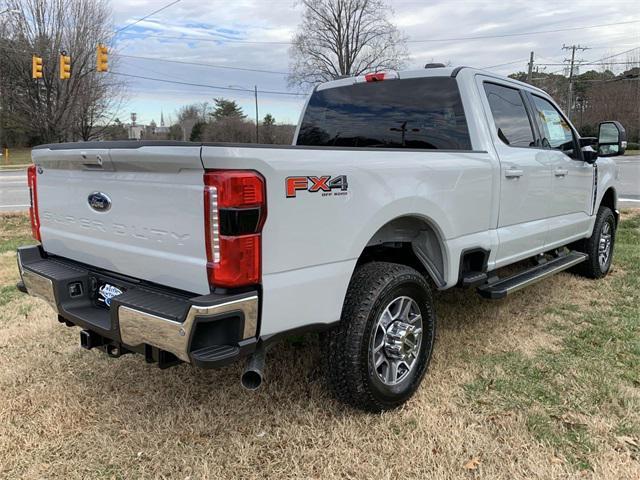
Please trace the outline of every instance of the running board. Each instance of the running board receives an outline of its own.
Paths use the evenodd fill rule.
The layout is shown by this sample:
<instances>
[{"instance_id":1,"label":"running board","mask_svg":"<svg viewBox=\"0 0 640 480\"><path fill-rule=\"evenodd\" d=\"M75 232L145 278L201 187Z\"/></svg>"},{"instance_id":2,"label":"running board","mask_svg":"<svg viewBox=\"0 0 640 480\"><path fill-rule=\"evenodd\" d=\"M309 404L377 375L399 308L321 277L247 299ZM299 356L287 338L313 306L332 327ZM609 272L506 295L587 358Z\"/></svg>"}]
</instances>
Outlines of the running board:
<instances>
[{"instance_id":1,"label":"running board","mask_svg":"<svg viewBox=\"0 0 640 480\"><path fill-rule=\"evenodd\" d=\"M492 299L501 299L512 293L555 274L567 269L584 261L589 257L585 254L574 251L509 277L493 281L477 288L478 293L485 298Z\"/></svg>"}]
</instances>

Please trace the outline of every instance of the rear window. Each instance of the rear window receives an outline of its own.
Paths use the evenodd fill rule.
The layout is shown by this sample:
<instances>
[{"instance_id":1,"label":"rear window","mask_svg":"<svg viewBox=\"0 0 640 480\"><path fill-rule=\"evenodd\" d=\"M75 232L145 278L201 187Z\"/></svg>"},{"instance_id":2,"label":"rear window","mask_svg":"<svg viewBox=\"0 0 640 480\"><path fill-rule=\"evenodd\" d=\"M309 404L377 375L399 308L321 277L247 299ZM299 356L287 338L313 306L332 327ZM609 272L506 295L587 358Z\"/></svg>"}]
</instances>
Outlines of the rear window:
<instances>
[{"instance_id":1,"label":"rear window","mask_svg":"<svg viewBox=\"0 0 640 480\"><path fill-rule=\"evenodd\" d=\"M296 145L315 146L432 149L471 150L471 142L456 80L448 76L363 83L317 91L312 95L303 118Z\"/></svg>"}]
</instances>

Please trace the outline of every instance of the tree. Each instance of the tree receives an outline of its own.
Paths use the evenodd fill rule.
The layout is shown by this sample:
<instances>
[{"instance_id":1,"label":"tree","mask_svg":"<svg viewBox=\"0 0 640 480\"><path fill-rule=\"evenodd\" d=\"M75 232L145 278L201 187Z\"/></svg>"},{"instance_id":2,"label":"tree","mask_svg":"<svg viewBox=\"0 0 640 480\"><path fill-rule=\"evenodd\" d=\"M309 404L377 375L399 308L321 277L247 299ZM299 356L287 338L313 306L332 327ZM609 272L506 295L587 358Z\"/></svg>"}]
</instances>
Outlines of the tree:
<instances>
[{"instance_id":1,"label":"tree","mask_svg":"<svg viewBox=\"0 0 640 480\"><path fill-rule=\"evenodd\" d=\"M198 141L202 141L203 139L203 135L205 128L207 124L204 122L200 121L196 123L195 123L191 131L190 135L189 140L193 142Z\"/></svg>"},{"instance_id":2,"label":"tree","mask_svg":"<svg viewBox=\"0 0 640 480\"><path fill-rule=\"evenodd\" d=\"M128 133L126 127L122 123L119 118L115 118L113 122L109 125L105 127L102 136L105 140L128 140Z\"/></svg>"},{"instance_id":3,"label":"tree","mask_svg":"<svg viewBox=\"0 0 640 480\"><path fill-rule=\"evenodd\" d=\"M264 118L262 123L262 127L260 130L260 139L261 143L270 144L275 143L275 118L269 113L267 113Z\"/></svg>"},{"instance_id":4,"label":"tree","mask_svg":"<svg viewBox=\"0 0 640 480\"><path fill-rule=\"evenodd\" d=\"M102 134L105 126L111 121L110 114L121 101L123 84L111 76L98 74L95 70L95 53L97 43L107 40L112 33L111 14L107 0L6 0L3 7L13 12L2 16L3 27L0 38L0 80L4 92L12 93L2 95L2 111L12 111L13 118L17 120L31 143L42 143L81 139L87 140ZM67 51L71 58L72 73L70 80L58 80L58 59L61 51ZM31 55L35 53L42 57L44 62L44 78L35 82L31 77Z\"/></svg>"},{"instance_id":5,"label":"tree","mask_svg":"<svg viewBox=\"0 0 640 480\"><path fill-rule=\"evenodd\" d=\"M234 118L243 119L247 117L235 101L229 100L222 98L214 98L215 107L213 113L211 114L216 121L227 118Z\"/></svg>"},{"instance_id":6,"label":"tree","mask_svg":"<svg viewBox=\"0 0 640 480\"><path fill-rule=\"evenodd\" d=\"M179 123L189 120L193 120L206 121L208 112L209 106L208 102L204 102L200 104L192 104L184 106L179 109L177 113Z\"/></svg>"},{"instance_id":7,"label":"tree","mask_svg":"<svg viewBox=\"0 0 640 480\"><path fill-rule=\"evenodd\" d=\"M181 141L185 139L185 134L182 125L178 124L173 124L169 129L168 135L168 139L171 140L177 140Z\"/></svg>"},{"instance_id":8,"label":"tree","mask_svg":"<svg viewBox=\"0 0 640 480\"><path fill-rule=\"evenodd\" d=\"M183 133L182 135L186 140L191 138L193 127L199 122L207 122L206 113L209 104L205 103L201 105L191 104L180 108L177 113L179 124Z\"/></svg>"},{"instance_id":9,"label":"tree","mask_svg":"<svg viewBox=\"0 0 640 480\"><path fill-rule=\"evenodd\" d=\"M267 113L264 118L263 121L263 126L266 127L272 126L275 125L275 118L269 113Z\"/></svg>"},{"instance_id":10,"label":"tree","mask_svg":"<svg viewBox=\"0 0 640 480\"><path fill-rule=\"evenodd\" d=\"M207 124L203 136L203 141L218 142L245 143L254 142L255 132L255 124L244 119L236 117L227 117Z\"/></svg>"},{"instance_id":11,"label":"tree","mask_svg":"<svg viewBox=\"0 0 640 480\"><path fill-rule=\"evenodd\" d=\"M402 67L407 56L406 41L399 31L387 18L391 10L384 0L301 0L304 9L302 23L290 49L291 62L288 80L291 86L305 87L344 76L353 76L368 72L384 70L396 70Z\"/></svg>"}]
</instances>

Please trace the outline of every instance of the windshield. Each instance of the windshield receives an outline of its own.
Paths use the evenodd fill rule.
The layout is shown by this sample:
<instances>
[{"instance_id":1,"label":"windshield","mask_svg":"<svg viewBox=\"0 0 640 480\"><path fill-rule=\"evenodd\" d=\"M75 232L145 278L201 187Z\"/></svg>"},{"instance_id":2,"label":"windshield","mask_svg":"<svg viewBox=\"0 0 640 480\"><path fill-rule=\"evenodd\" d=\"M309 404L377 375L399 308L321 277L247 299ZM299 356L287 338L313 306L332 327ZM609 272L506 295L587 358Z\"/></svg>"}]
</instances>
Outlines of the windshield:
<instances>
[{"instance_id":1,"label":"windshield","mask_svg":"<svg viewBox=\"0 0 640 480\"><path fill-rule=\"evenodd\" d=\"M312 96L304 115L296 145L317 146L471 150L471 142L456 80L449 77L431 77L363 83L317 91Z\"/></svg>"}]
</instances>

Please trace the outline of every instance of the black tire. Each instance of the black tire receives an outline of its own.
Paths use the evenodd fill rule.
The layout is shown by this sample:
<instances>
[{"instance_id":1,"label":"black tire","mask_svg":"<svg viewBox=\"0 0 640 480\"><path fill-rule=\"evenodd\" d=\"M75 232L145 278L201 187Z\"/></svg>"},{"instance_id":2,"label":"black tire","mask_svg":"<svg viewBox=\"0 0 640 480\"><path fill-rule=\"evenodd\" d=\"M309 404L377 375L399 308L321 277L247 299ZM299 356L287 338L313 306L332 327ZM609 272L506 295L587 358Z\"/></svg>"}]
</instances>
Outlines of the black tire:
<instances>
[{"instance_id":1,"label":"black tire","mask_svg":"<svg viewBox=\"0 0 640 480\"><path fill-rule=\"evenodd\" d=\"M345 300L340 323L337 327L323 334L323 352L329 386L339 400L358 409L375 412L396 408L408 400L418 388L426 372L432 353L435 336L436 318L430 288L424 277L414 269L403 265L380 262L371 262L358 267L353 276ZM395 366L394 376L400 379L396 385L388 385L373 365L375 354L372 349L380 331L378 321L384 315L390 315L388 307L399 300L398 311L411 302L413 319L420 322L422 327L421 338L410 357L411 367ZM395 320L388 323L385 327L391 327ZM391 363L387 362L386 368L391 369Z\"/></svg>"},{"instance_id":2,"label":"black tire","mask_svg":"<svg viewBox=\"0 0 640 480\"><path fill-rule=\"evenodd\" d=\"M593 279L597 279L605 277L610 269L614 252L616 229L616 220L614 214L611 209L605 206L600 206L598 210L592 236L577 243L571 246L576 250L586 254L590 257L585 261L577 265L573 268L574 273ZM607 227L610 233L610 246L608 258L605 263L601 265L599 248L601 235Z\"/></svg>"}]
</instances>

